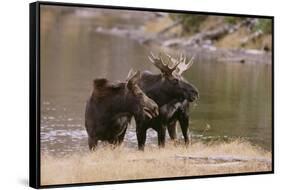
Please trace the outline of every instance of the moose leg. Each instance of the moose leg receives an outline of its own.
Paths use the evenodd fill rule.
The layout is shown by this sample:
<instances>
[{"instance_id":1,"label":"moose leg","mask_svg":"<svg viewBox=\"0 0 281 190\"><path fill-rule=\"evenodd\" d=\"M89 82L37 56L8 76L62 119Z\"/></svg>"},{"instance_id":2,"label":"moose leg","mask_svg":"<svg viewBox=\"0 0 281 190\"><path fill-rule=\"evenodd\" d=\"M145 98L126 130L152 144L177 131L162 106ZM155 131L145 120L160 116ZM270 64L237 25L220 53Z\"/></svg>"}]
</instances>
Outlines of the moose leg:
<instances>
[{"instance_id":1,"label":"moose leg","mask_svg":"<svg viewBox=\"0 0 281 190\"><path fill-rule=\"evenodd\" d=\"M136 128L137 137L138 143L138 149L144 151L144 149L146 138L146 128L143 127L145 126L140 126Z\"/></svg>"},{"instance_id":2,"label":"moose leg","mask_svg":"<svg viewBox=\"0 0 281 190\"><path fill-rule=\"evenodd\" d=\"M185 143L187 146L190 142L189 134L189 102L187 100L183 100L185 101L183 102L181 107L179 111L178 120L180 124Z\"/></svg>"},{"instance_id":3,"label":"moose leg","mask_svg":"<svg viewBox=\"0 0 281 190\"><path fill-rule=\"evenodd\" d=\"M181 102L178 102L174 100L169 103L164 105L160 108L161 118L161 120L168 123L167 127L168 131L168 133L171 139L174 140L176 139L176 120L173 118L177 116L176 115L179 108L180 109L182 105Z\"/></svg>"},{"instance_id":4,"label":"moose leg","mask_svg":"<svg viewBox=\"0 0 281 190\"><path fill-rule=\"evenodd\" d=\"M166 129L164 125L161 125L158 129L157 133L158 131L158 144L160 148L164 148L165 146L165 139Z\"/></svg>"},{"instance_id":5,"label":"moose leg","mask_svg":"<svg viewBox=\"0 0 281 190\"><path fill-rule=\"evenodd\" d=\"M89 148L90 150L94 151L96 147L98 142L97 138L93 138L89 136L88 138L88 142Z\"/></svg>"},{"instance_id":6,"label":"moose leg","mask_svg":"<svg viewBox=\"0 0 281 190\"><path fill-rule=\"evenodd\" d=\"M179 109L180 109L182 105L181 102L171 101L171 102L160 107L160 111L161 119L165 121L169 121L174 115L178 110Z\"/></svg>"},{"instance_id":7,"label":"moose leg","mask_svg":"<svg viewBox=\"0 0 281 190\"><path fill-rule=\"evenodd\" d=\"M188 131L189 123L189 117L185 115L182 115L179 120L180 125L184 139L186 145L188 145L190 142Z\"/></svg>"},{"instance_id":8,"label":"moose leg","mask_svg":"<svg viewBox=\"0 0 281 190\"><path fill-rule=\"evenodd\" d=\"M119 137L118 135L118 145L121 145L123 142L127 128L126 126L126 128L122 133Z\"/></svg>"},{"instance_id":9,"label":"moose leg","mask_svg":"<svg viewBox=\"0 0 281 190\"><path fill-rule=\"evenodd\" d=\"M172 121L174 122L170 122L167 127L169 136L170 136L171 140L175 140L176 138L176 121Z\"/></svg>"},{"instance_id":10,"label":"moose leg","mask_svg":"<svg viewBox=\"0 0 281 190\"><path fill-rule=\"evenodd\" d=\"M113 149L117 148L118 144L119 146L118 141L118 137L113 137L107 140L107 141L110 145L111 149Z\"/></svg>"}]
</instances>

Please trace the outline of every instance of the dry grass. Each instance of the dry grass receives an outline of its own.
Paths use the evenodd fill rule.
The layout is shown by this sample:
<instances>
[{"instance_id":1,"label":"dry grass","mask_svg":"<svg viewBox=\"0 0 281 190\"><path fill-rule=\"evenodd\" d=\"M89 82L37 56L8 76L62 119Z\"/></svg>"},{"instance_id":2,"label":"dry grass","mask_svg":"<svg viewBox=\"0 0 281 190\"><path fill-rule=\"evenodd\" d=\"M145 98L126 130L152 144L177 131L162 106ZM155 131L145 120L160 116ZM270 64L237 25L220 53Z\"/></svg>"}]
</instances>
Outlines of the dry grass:
<instances>
[{"instance_id":1,"label":"dry grass","mask_svg":"<svg viewBox=\"0 0 281 190\"><path fill-rule=\"evenodd\" d=\"M234 173L248 172L267 171L271 171L271 153L267 152L240 140L236 140L230 143L210 144L208 145L200 143L193 144L186 148L182 146L175 146L169 143L165 149L161 149L149 147L143 152L122 147L114 149L107 147L99 148L96 152L79 155L78 154L60 158L42 153L41 169L42 185L55 184L74 183L91 182L149 178L203 175L213 174ZM241 162L233 161L223 163L209 160L203 160L177 159L177 155L185 156L206 157L212 156L249 158L250 160ZM265 162L251 160L252 158L264 159L269 161Z\"/></svg>"},{"instance_id":2,"label":"dry grass","mask_svg":"<svg viewBox=\"0 0 281 190\"><path fill-rule=\"evenodd\" d=\"M263 49L264 46L267 46L271 51L272 47L272 35L270 34L264 34L254 40L251 40L242 46L242 40L246 37L250 36L251 35L251 31L250 33L247 28L243 27L241 27L241 28L234 32L225 36L221 39L218 40L215 45L220 48L243 48L241 47L248 49Z\"/></svg>"}]
</instances>

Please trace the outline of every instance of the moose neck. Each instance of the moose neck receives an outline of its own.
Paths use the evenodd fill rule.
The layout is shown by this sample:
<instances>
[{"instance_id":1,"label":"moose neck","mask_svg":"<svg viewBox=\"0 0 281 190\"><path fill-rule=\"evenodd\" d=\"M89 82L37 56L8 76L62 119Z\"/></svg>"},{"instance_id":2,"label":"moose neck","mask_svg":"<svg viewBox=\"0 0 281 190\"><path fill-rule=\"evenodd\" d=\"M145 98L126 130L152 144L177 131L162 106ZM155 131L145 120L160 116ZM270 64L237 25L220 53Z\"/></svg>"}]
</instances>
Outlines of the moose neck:
<instances>
[{"instance_id":1,"label":"moose neck","mask_svg":"<svg viewBox=\"0 0 281 190\"><path fill-rule=\"evenodd\" d=\"M147 94L147 96L154 100L158 105L158 106L162 106L164 104L173 100L177 98L170 95L171 94L172 94L169 89L165 86L164 81L165 80L163 76L160 74L153 74L149 72L144 72L141 79L140 84L141 89Z\"/></svg>"},{"instance_id":2,"label":"moose neck","mask_svg":"<svg viewBox=\"0 0 281 190\"><path fill-rule=\"evenodd\" d=\"M137 104L136 99L129 91L125 90L123 92L119 94L112 97L112 100L110 108L110 112L114 115L125 115L130 116L134 115L134 107L136 107Z\"/></svg>"}]
</instances>

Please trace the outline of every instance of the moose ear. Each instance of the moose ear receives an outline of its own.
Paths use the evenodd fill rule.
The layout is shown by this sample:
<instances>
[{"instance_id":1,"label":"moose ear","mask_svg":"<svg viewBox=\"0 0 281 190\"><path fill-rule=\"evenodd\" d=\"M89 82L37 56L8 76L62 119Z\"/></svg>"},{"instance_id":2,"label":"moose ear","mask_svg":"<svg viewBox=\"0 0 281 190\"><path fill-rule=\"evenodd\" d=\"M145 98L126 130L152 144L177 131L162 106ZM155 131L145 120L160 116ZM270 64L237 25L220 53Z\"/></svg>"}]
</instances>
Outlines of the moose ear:
<instances>
[{"instance_id":1,"label":"moose ear","mask_svg":"<svg viewBox=\"0 0 281 190\"><path fill-rule=\"evenodd\" d=\"M105 86L108 82L108 80L104 78L98 78L100 79L95 79L93 82L93 88L95 89L99 89Z\"/></svg>"},{"instance_id":2,"label":"moose ear","mask_svg":"<svg viewBox=\"0 0 281 190\"><path fill-rule=\"evenodd\" d=\"M127 84L128 88L130 88L134 86L140 78L140 71L133 71L133 69L131 69L128 74L127 79Z\"/></svg>"}]
</instances>

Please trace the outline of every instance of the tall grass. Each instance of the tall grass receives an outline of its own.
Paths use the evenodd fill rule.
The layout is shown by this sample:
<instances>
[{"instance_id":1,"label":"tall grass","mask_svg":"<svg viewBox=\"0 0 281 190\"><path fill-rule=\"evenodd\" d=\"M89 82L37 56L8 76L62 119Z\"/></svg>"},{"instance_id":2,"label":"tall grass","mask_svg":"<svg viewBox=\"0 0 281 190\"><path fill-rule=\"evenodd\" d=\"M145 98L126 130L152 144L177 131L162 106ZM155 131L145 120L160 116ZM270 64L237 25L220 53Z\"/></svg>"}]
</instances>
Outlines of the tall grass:
<instances>
[{"instance_id":1,"label":"tall grass","mask_svg":"<svg viewBox=\"0 0 281 190\"><path fill-rule=\"evenodd\" d=\"M75 183L120 180L137 179L182 176L192 176L213 174L232 173L267 171L271 170L271 164L256 161L236 162L231 162L225 163L194 160L184 159L177 159L177 156L221 156L249 158L259 158L266 159L271 161L271 153L265 151L246 142L238 140L228 143L218 143L206 145L207 144L198 143L191 145L187 148L184 146L176 146L170 143L163 149L149 147L143 152L132 149L127 149L124 147L120 147L113 149L110 147L103 147L92 153L76 154L63 157L57 157L42 153L41 168L42 185L53 184Z\"/></svg>"}]
</instances>

